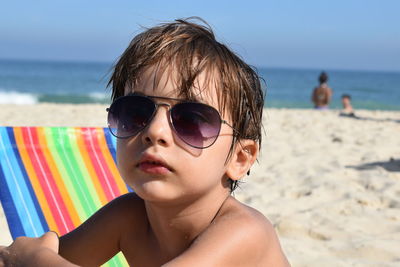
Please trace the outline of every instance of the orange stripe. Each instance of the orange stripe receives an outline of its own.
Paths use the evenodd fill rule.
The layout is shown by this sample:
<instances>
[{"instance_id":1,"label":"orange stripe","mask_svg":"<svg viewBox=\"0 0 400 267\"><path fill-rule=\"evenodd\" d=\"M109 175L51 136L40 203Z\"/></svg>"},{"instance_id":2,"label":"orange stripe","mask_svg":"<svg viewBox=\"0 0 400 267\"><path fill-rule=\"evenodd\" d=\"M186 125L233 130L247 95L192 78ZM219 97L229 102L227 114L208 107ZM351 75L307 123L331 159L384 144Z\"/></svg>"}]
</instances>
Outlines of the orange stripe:
<instances>
[{"instance_id":1,"label":"orange stripe","mask_svg":"<svg viewBox=\"0 0 400 267\"><path fill-rule=\"evenodd\" d=\"M22 162L23 162L26 169L27 174L30 180L36 196L40 205L47 222L50 229L59 233L60 231L57 225L51 212L51 209L48 204L47 200L40 184L34 168L30 158L25 144L23 140L22 132L21 127L14 127L14 132L16 143L20 153Z\"/></svg>"},{"instance_id":2,"label":"orange stripe","mask_svg":"<svg viewBox=\"0 0 400 267\"><path fill-rule=\"evenodd\" d=\"M94 167L90 158L88 152L84 143L83 131L82 128L74 128L74 132L76 136L76 141L80 152L84 161L84 165L85 165L88 171L90 178L93 183L95 189L100 200L102 205L104 205L108 202L104 191L98 179L97 178L97 174L95 171Z\"/></svg>"},{"instance_id":3,"label":"orange stripe","mask_svg":"<svg viewBox=\"0 0 400 267\"><path fill-rule=\"evenodd\" d=\"M76 210L69 193L68 192L55 162L48 148L48 144L46 139L46 135L43 127L37 127L38 137L41 149L47 162L55 182L65 204L74 226L75 228L81 224L81 221Z\"/></svg>"},{"instance_id":4,"label":"orange stripe","mask_svg":"<svg viewBox=\"0 0 400 267\"><path fill-rule=\"evenodd\" d=\"M102 128L96 128L96 136L98 140L101 151L107 163L107 165L113 176L115 183L116 183L119 190L119 195L120 195L124 194L129 192L128 191L125 183L121 177L113 158L108 147L108 145L104 135L104 132Z\"/></svg>"}]
</instances>

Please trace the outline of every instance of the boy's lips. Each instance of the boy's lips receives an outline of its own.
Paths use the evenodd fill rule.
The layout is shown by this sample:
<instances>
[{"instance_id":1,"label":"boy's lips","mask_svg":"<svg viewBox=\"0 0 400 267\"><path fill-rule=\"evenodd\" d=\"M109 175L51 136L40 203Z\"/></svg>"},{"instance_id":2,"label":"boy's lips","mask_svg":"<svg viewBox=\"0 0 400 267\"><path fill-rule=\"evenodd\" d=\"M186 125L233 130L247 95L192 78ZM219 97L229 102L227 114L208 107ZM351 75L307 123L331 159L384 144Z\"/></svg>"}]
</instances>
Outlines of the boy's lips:
<instances>
[{"instance_id":1,"label":"boy's lips","mask_svg":"<svg viewBox=\"0 0 400 267\"><path fill-rule=\"evenodd\" d=\"M153 155L145 153L142 157L137 165L138 168L142 171L147 173L156 174L165 174L169 172L173 172L173 169L167 164L165 160L158 156Z\"/></svg>"}]
</instances>

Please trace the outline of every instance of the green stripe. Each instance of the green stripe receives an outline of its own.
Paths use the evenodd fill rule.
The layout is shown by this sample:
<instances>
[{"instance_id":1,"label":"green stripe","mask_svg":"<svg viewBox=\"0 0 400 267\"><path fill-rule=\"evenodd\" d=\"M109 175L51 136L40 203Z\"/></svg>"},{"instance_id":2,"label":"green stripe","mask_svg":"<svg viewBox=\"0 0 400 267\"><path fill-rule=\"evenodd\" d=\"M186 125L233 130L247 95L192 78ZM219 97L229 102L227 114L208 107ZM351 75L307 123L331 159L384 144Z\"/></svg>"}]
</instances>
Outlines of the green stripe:
<instances>
[{"instance_id":1,"label":"green stripe","mask_svg":"<svg viewBox=\"0 0 400 267\"><path fill-rule=\"evenodd\" d=\"M60 146L61 141L56 133L56 128L44 127L45 136L48 144L48 148L52 156L58 170L66 187L66 189L72 200L75 208L81 221L84 221L86 218L86 214L83 205L82 207L83 202L73 201L80 198L79 197L71 181L69 172L66 167L65 160L61 148L61 144Z\"/></svg>"},{"instance_id":2,"label":"green stripe","mask_svg":"<svg viewBox=\"0 0 400 267\"><path fill-rule=\"evenodd\" d=\"M102 266L114 266L118 267L125 266L129 266L125 258L122 253L123 252L120 252L116 255L105 264Z\"/></svg>"},{"instance_id":3,"label":"green stripe","mask_svg":"<svg viewBox=\"0 0 400 267\"><path fill-rule=\"evenodd\" d=\"M107 262L104 266L117 267L118 267L118 259L116 256L114 257Z\"/></svg>"},{"instance_id":4,"label":"green stripe","mask_svg":"<svg viewBox=\"0 0 400 267\"><path fill-rule=\"evenodd\" d=\"M66 163L69 164L70 178L73 184L75 189L79 195L79 202L83 202L83 206L86 213L86 217L85 220L97 211L98 207L93 199L94 193L93 195L93 190L90 190L90 186L85 175L80 168L80 164L77 162L84 162L79 152L79 150L76 144L76 138L70 135L69 128L62 127L64 128L58 128L59 137L62 137L63 143L65 145L63 148L63 153L66 158Z\"/></svg>"},{"instance_id":5,"label":"green stripe","mask_svg":"<svg viewBox=\"0 0 400 267\"><path fill-rule=\"evenodd\" d=\"M73 128L66 128L68 138L69 136L71 152L76 163L79 169L81 174L80 179L86 183L86 187L89 192L89 196L91 197L94 204L94 209L91 215L95 212L102 207L102 204L99 197L94 185L93 181L89 173L88 166L86 166L77 141L78 137L77 131ZM85 148L86 152L88 150Z\"/></svg>"},{"instance_id":6,"label":"green stripe","mask_svg":"<svg viewBox=\"0 0 400 267\"><path fill-rule=\"evenodd\" d=\"M77 168L75 160L70 152L70 144L68 136L66 134L66 129L61 127L59 128L48 128L50 132L49 134L52 138L52 145L51 145L59 156L61 160L63 166L65 170L65 176L63 176L63 180L68 184L67 188L71 195L75 195L72 199L75 206L82 206L79 210L79 215L81 220L85 221L90 214L95 210L94 205L90 199L85 197L90 193L86 189L85 183L82 178L82 176Z\"/></svg>"}]
</instances>

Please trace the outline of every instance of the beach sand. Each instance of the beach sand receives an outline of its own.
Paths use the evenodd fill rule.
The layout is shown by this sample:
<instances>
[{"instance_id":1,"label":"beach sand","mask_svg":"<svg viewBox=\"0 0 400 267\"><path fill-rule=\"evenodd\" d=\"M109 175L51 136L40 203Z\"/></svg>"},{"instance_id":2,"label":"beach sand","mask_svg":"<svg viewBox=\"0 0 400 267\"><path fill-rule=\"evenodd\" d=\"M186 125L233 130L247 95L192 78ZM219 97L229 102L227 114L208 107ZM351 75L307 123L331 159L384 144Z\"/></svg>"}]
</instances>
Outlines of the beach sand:
<instances>
[{"instance_id":1,"label":"beach sand","mask_svg":"<svg viewBox=\"0 0 400 267\"><path fill-rule=\"evenodd\" d=\"M266 109L264 116L265 133L260 158L235 194L236 198L259 210L268 217L277 230L283 248L292 266L400 266L400 112L357 110L356 114L363 119L340 117L337 110L324 111L284 109ZM28 106L0 105L0 125L11 126L106 126L105 105L70 105L40 104ZM4 215L0 212L0 244L5 245L11 241Z\"/></svg>"}]
</instances>

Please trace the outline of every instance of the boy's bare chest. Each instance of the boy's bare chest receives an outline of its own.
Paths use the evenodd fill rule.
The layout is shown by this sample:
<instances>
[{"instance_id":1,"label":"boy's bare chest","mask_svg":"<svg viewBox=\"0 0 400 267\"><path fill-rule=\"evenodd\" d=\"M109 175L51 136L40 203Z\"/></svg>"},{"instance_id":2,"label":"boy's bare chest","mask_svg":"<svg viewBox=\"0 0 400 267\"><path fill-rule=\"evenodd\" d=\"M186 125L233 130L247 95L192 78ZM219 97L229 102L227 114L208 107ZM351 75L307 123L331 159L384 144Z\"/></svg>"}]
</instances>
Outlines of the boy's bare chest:
<instances>
[{"instance_id":1,"label":"boy's bare chest","mask_svg":"<svg viewBox=\"0 0 400 267\"><path fill-rule=\"evenodd\" d=\"M159 267L167 262L173 258L169 258L161 253L159 249L153 244L147 240L136 240L132 246L128 247L122 248L123 253L130 266L151 267L155 266Z\"/></svg>"}]
</instances>

